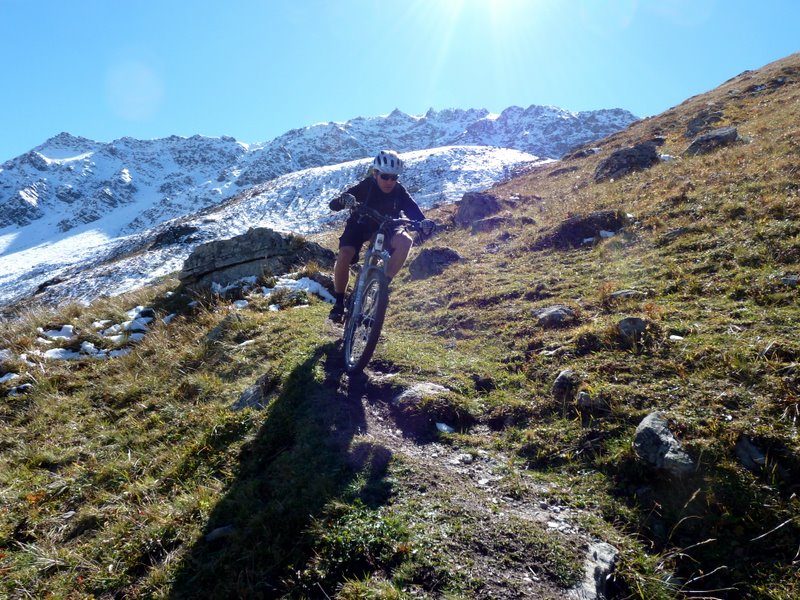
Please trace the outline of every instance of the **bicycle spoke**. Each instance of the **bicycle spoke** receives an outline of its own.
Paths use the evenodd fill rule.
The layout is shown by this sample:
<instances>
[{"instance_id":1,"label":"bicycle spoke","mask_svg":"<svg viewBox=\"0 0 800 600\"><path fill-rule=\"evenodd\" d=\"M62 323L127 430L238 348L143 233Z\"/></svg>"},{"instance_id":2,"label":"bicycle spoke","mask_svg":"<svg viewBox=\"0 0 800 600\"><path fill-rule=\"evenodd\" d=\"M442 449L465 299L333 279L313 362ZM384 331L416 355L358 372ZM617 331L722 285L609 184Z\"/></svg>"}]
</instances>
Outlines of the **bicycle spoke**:
<instances>
[{"instance_id":1,"label":"bicycle spoke","mask_svg":"<svg viewBox=\"0 0 800 600\"><path fill-rule=\"evenodd\" d=\"M382 325L388 299L388 287L382 272L376 272L367 282L360 303L360 308L354 307L355 314L351 316L351 320L345 335L345 358L348 371L353 372L360 371L370 359L378 339Z\"/></svg>"}]
</instances>

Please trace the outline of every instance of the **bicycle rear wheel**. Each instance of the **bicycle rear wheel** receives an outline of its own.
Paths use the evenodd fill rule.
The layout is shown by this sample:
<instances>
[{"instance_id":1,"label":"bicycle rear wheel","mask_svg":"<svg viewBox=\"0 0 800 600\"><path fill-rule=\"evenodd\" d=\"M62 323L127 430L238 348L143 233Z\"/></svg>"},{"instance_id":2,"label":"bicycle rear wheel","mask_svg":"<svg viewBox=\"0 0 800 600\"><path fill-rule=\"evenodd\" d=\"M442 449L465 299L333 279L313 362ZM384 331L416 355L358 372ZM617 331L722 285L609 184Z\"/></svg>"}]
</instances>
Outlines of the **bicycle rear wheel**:
<instances>
[{"instance_id":1,"label":"bicycle rear wheel","mask_svg":"<svg viewBox=\"0 0 800 600\"><path fill-rule=\"evenodd\" d=\"M383 272L376 269L368 273L360 305L360 309L350 314L345 328L344 345L345 365L348 373L353 374L360 372L365 368L371 358L377 344L380 334L388 304L388 283Z\"/></svg>"}]
</instances>

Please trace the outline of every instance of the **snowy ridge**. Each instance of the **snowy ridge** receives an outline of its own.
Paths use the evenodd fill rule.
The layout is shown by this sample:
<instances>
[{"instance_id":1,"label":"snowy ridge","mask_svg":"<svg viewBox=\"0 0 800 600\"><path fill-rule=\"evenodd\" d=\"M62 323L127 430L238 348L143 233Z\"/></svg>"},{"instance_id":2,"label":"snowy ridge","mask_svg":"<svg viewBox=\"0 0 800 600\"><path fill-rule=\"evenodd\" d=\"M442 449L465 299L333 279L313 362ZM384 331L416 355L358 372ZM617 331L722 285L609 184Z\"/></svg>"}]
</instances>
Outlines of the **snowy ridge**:
<instances>
[{"instance_id":1,"label":"snowy ridge","mask_svg":"<svg viewBox=\"0 0 800 600\"><path fill-rule=\"evenodd\" d=\"M616 132L637 119L629 112L618 109L573 113L553 107L532 106L526 109L511 107L496 115L483 109L430 111L423 116L411 116L396 110L386 116L354 119L341 123L322 123L290 131L266 143L246 144L229 137L177 136L154 140L119 139L108 144L62 133L23 155L0 165L0 307L35 293L54 301L74 296L89 300L99 294L120 293L149 282L156 275L177 270L195 243L234 235L256 225L308 234L334 219L327 209L327 200L361 178L376 148L394 148L403 153L410 167L403 181L423 207L456 200L465 192L484 189L511 174L517 165L562 155L567 149Z\"/></svg>"},{"instance_id":2,"label":"snowy ridge","mask_svg":"<svg viewBox=\"0 0 800 600\"><path fill-rule=\"evenodd\" d=\"M214 207L165 222L154 228L130 235L116 237L106 234L89 224L37 245L14 251L14 235L41 237L36 221L15 234L0 235L0 247L13 250L0 255L0 306L12 303L38 292L40 299L53 303L69 299L88 302L101 295L115 295L136 289L160 277L178 270L196 245L212 240L229 238L258 226L299 233L316 232L345 217L343 213L331 213L327 205L329 200L364 177L372 159L363 159L336 165L313 168L290 173L255 187ZM481 190L513 174L516 169L542 162L535 156L514 150L471 146L424 150L402 154L408 169L403 182L423 208L457 200L467 191Z\"/></svg>"},{"instance_id":3,"label":"snowy ridge","mask_svg":"<svg viewBox=\"0 0 800 600\"><path fill-rule=\"evenodd\" d=\"M113 236L143 231L163 221L210 207L248 188L298 170L341 163L371 156L380 148L392 148L403 152L457 145L480 145L515 149L544 158L558 158L572 147L614 133L637 119L633 114L620 109L573 113L559 108L534 105L528 108L512 107L495 116L484 109L429 111L424 116L411 116L396 110L386 116L368 118L360 117L341 123L323 123L290 131L266 143L247 145L230 137L214 138L199 136L143 140L124 138L103 144L63 132L27 153L0 166L0 234L5 227L24 226L44 218L53 232L66 232L87 223L94 223L112 211L116 214L114 227L102 230Z\"/></svg>"}]
</instances>

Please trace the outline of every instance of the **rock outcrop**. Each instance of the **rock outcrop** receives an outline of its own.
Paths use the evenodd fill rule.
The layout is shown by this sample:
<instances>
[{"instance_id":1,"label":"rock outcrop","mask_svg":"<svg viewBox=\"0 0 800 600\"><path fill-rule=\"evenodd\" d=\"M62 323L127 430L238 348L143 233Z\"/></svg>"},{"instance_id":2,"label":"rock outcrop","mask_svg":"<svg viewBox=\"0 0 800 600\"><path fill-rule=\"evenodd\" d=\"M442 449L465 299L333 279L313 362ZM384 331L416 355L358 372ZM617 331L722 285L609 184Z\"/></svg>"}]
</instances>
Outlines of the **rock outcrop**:
<instances>
[{"instance_id":1,"label":"rock outcrop","mask_svg":"<svg viewBox=\"0 0 800 600\"><path fill-rule=\"evenodd\" d=\"M741 139L735 127L724 127L702 135L695 139L685 151L684 154L688 156L694 156L711 152L718 148L731 145L742 140Z\"/></svg>"},{"instance_id":2,"label":"rock outcrop","mask_svg":"<svg viewBox=\"0 0 800 600\"><path fill-rule=\"evenodd\" d=\"M197 246L184 263L180 276L181 282L188 286L198 289L209 287L213 282L223 286L246 277L260 277L266 274L282 274L313 261L324 267L332 266L335 253L297 235L280 233L267 228L253 228L244 234L224 240L210 242Z\"/></svg>"},{"instance_id":3,"label":"rock outcrop","mask_svg":"<svg viewBox=\"0 0 800 600\"><path fill-rule=\"evenodd\" d=\"M636 145L632 147L619 149L598 164L593 178L596 183L611 179L617 179L635 171L640 171L649 168L658 163L660 159L656 150L656 143L648 141Z\"/></svg>"},{"instance_id":4,"label":"rock outcrop","mask_svg":"<svg viewBox=\"0 0 800 600\"><path fill-rule=\"evenodd\" d=\"M467 192L459 202L457 211L454 217L454 222L456 226L463 227L468 227L473 225L478 221L496 213L502 208L499 201L494 195L478 192Z\"/></svg>"},{"instance_id":5,"label":"rock outcrop","mask_svg":"<svg viewBox=\"0 0 800 600\"><path fill-rule=\"evenodd\" d=\"M605 210L593 212L587 215L575 215L562 222L554 232L538 239L533 246L532 250L540 250L552 247L563 249L580 246L593 239L607 237L618 232L629 223L630 218L625 212Z\"/></svg>"},{"instance_id":6,"label":"rock outcrop","mask_svg":"<svg viewBox=\"0 0 800 600\"><path fill-rule=\"evenodd\" d=\"M464 259L454 250L444 247L436 247L423 249L419 254L409 265L409 269L412 279L423 279L432 276L441 274L448 266Z\"/></svg>"}]
</instances>

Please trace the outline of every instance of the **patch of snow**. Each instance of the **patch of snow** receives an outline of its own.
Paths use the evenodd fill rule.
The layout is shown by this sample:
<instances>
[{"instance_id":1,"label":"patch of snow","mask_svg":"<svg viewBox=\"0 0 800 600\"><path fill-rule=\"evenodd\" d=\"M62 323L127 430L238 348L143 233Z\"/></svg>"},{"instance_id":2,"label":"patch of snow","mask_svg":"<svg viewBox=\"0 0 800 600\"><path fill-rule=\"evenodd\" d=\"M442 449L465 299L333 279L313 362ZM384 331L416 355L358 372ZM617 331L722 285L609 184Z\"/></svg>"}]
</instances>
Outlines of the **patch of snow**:
<instances>
[{"instance_id":1,"label":"patch of snow","mask_svg":"<svg viewBox=\"0 0 800 600\"><path fill-rule=\"evenodd\" d=\"M30 383L26 383L15 387L8 391L8 396L12 396L12 397L20 395L27 392L33 388L33 385Z\"/></svg>"},{"instance_id":2,"label":"patch of snow","mask_svg":"<svg viewBox=\"0 0 800 600\"><path fill-rule=\"evenodd\" d=\"M44 352L42 356L47 359L54 360L76 360L86 357L80 353L62 348L56 348Z\"/></svg>"},{"instance_id":3,"label":"patch of snow","mask_svg":"<svg viewBox=\"0 0 800 600\"><path fill-rule=\"evenodd\" d=\"M74 326L70 325L64 325L58 330L51 330L45 331L41 328L38 328L38 332L43 335L49 338L54 339L58 339L69 340L74 339L76 335L75 333Z\"/></svg>"}]
</instances>

